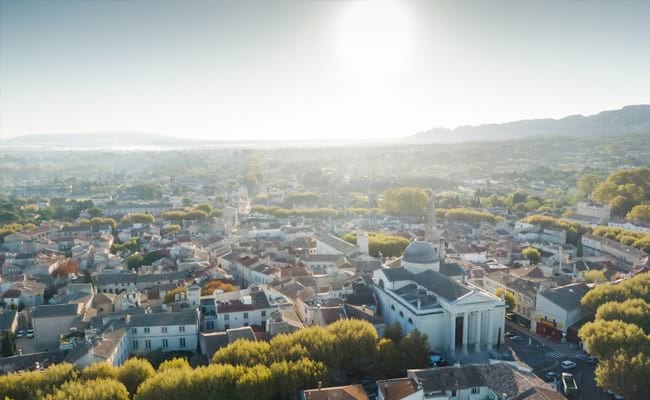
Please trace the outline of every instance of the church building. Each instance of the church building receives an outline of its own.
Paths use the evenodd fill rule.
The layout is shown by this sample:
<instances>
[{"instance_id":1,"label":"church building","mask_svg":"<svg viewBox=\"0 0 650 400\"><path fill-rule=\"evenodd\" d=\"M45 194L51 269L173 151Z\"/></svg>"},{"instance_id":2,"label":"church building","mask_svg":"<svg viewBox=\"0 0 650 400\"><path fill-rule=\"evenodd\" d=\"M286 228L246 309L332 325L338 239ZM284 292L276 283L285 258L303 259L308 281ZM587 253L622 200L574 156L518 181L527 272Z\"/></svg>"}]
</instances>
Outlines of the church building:
<instances>
[{"instance_id":1,"label":"church building","mask_svg":"<svg viewBox=\"0 0 650 400\"><path fill-rule=\"evenodd\" d=\"M444 244L437 226L434 203L432 195L427 212L427 224L425 238L413 241L406 249L401 260L401 268L383 268L373 271L373 285L378 301L379 311L385 323L390 324L398 322L406 334L416 329L427 335L431 349L438 352L466 354L470 351L478 352L490 349L503 341L505 322L506 305L504 300L484 290L466 282L463 269L457 264L445 263Z\"/></svg>"}]
</instances>

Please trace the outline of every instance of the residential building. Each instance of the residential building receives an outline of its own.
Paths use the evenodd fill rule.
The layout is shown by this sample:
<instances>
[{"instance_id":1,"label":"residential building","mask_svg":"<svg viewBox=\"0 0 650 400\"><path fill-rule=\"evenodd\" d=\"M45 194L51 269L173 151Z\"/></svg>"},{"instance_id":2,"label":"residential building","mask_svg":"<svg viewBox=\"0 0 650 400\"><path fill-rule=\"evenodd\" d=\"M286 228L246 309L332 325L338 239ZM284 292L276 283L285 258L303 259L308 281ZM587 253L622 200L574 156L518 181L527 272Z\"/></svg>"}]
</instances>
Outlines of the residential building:
<instances>
[{"instance_id":1,"label":"residential building","mask_svg":"<svg viewBox=\"0 0 650 400\"><path fill-rule=\"evenodd\" d=\"M489 365L465 365L461 367L443 367L428 369L407 371L407 377L401 378L377 381L378 391L377 400L424 400L428 399L445 400L455 400L459 399L474 400L535 400L539 399L550 400L565 400L564 396L530 372L521 371L509 364L503 362Z\"/></svg>"},{"instance_id":2,"label":"residential building","mask_svg":"<svg viewBox=\"0 0 650 400\"><path fill-rule=\"evenodd\" d=\"M302 390L300 398L302 400L367 400L369 399L362 385L358 384L352 385L323 388L319 386L318 388L309 390Z\"/></svg>"},{"instance_id":3,"label":"residential building","mask_svg":"<svg viewBox=\"0 0 650 400\"><path fill-rule=\"evenodd\" d=\"M127 316L127 330L129 338L129 349L132 354L139 354L159 350L164 352L175 351L196 351L198 342L198 310L187 310L178 312L167 312L136 314Z\"/></svg>"},{"instance_id":4,"label":"residential building","mask_svg":"<svg viewBox=\"0 0 650 400\"><path fill-rule=\"evenodd\" d=\"M34 331L36 344L39 349L43 349L52 350L58 348L60 343L60 336L70 333L70 329L75 321L82 312L84 308L82 303L71 304L51 305L40 305L34 308L32 312L32 324Z\"/></svg>"},{"instance_id":5,"label":"residential building","mask_svg":"<svg viewBox=\"0 0 650 400\"><path fill-rule=\"evenodd\" d=\"M585 320L589 316L584 310L580 301L582 298L590 289L588 285L584 283L574 283L564 286L556 287L542 291L537 294L531 329L540 335L547 336L556 341L563 341L568 340L578 342L577 332L569 329L574 325Z\"/></svg>"}]
</instances>

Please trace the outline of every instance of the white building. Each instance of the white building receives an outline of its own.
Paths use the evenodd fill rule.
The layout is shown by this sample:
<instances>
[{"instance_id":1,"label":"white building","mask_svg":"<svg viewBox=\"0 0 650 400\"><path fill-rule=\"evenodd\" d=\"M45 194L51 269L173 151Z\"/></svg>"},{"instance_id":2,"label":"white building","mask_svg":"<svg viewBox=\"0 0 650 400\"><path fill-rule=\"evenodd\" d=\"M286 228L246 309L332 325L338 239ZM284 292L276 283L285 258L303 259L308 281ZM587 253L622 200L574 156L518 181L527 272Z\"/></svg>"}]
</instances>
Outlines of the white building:
<instances>
[{"instance_id":1,"label":"white building","mask_svg":"<svg viewBox=\"0 0 650 400\"><path fill-rule=\"evenodd\" d=\"M504 300L480 288L463 283L462 279L456 280L442 272L449 272L444 263L441 269L441 249L439 235L435 226L435 210L431 205L427 235L432 241L418 240L411 243L406 249L399 268L384 268L373 271L373 285L383 319L388 324L398 322L406 333L416 329L426 334L431 348L437 351L446 351L453 354L459 345L463 354L467 353L470 347L477 352L487 349L503 341L506 306Z\"/></svg>"},{"instance_id":2,"label":"white building","mask_svg":"<svg viewBox=\"0 0 650 400\"><path fill-rule=\"evenodd\" d=\"M186 310L188 311L174 312L149 313L132 315L127 316L127 328L129 339L130 350L132 354L144 353L152 351L160 350L164 352L173 351L196 351L198 342L198 311L194 310Z\"/></svg>"},{"instance_id":3,"label":"white building","mask_svg":"<svg viewBox=\"0 0 650 400\"><path fill-rule=\"evenodd\" d=\"M589 287L584 283L575 283L569 285L548 289L537 294L531 329L541 335L548 336L557 341L563 341L566 339L577 339L569 337L569 328L577 323L582 321L588 316L585 312L580 301L583 296L589 291Z\"/></svg>"}]
</instances>

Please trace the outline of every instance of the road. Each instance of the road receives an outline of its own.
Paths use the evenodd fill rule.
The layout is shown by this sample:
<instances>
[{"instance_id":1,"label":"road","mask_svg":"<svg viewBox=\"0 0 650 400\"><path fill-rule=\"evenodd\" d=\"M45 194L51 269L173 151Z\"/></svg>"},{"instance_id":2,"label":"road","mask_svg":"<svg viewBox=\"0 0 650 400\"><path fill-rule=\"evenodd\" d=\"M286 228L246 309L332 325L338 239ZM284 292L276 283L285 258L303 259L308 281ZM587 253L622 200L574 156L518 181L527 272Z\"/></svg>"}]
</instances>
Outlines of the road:
<instances>
[{"instance_id":1,"label":"road","mask_svg":"<svg viewBox=\"0 0 650 400\"><path fill-rule=\"evenodd\" d=\"M506 347L510 348L515 359L519 359L533 368L533 372L542 378L545 372L554 371L558 377L563 372L569 372L573 374L579 388L577 400L611 400L615 398L596 386L595 379L595 366L575 357L579 352L576 348L558 344L552 347L542 342L539 337L520 326L507 321L506 330L524 338L524 341L516 342L506 339ZM576 362L576 367L570 370L561 369L560 363L565 360Z\"/></svg>"}]
</instances>

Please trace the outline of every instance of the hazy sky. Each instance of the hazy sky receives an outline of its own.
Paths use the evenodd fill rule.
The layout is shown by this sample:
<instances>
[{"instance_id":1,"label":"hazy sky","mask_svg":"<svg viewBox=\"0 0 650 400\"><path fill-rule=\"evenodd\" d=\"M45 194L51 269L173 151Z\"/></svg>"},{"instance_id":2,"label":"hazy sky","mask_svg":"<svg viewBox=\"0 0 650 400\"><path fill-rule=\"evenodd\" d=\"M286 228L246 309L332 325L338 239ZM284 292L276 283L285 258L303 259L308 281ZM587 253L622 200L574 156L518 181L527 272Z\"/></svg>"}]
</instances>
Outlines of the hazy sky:
<instances>
[{"instance_id":1,"label":"hazy sky","mask_svg":"<svg viewBox=\"0 0 650 400\"><path fill-rule=\"evenodd\" d=\"M558 117L577 113L590 114L631 104L650 103L650 1L502 1L280 0L0 0L0 138L35 133L137 131L222 140L263 139L377 138L404 136L436 126L447 127L539 117Z\"/></svg>"}]
</instances>

